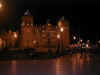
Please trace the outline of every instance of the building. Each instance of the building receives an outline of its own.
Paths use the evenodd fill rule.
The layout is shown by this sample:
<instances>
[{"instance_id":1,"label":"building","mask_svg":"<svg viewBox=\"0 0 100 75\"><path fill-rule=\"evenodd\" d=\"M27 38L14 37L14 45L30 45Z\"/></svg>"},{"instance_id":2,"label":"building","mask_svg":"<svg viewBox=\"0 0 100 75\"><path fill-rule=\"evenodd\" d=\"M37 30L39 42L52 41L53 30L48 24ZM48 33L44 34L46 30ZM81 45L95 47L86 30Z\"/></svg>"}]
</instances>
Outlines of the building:
<instances>
[{"instance_id":1,"label":"building","mask_svg":"<svg viewBox=\"0 0 100 75\"><path fill-rule=\"evenodd\" d=\"M34 16L32 16L30 12L28 11L30 10L27 10L24 15L23 17L22 15L21 22L21 26L20 31L15 32L9 31L7 35L8 35L5 40L6 40L6 46L10 45L8 46L12 48L13 48L17 47L14 45L16 45L16 42L18 46L17 46L19 49L24 50L26 48L35 48L37 52L48 52L48 50L53 50L51 51L56 52L58 44L62 47L60 47L61 49L62 50L68 46L69 46L70 42L70 38L69 25L68 21L64 19L64 17L61 18L58 22L56 26L51 24L50 22L46 22L48 23L44 25L35 25L34 22Z\"/></svg>"}]
</instances>

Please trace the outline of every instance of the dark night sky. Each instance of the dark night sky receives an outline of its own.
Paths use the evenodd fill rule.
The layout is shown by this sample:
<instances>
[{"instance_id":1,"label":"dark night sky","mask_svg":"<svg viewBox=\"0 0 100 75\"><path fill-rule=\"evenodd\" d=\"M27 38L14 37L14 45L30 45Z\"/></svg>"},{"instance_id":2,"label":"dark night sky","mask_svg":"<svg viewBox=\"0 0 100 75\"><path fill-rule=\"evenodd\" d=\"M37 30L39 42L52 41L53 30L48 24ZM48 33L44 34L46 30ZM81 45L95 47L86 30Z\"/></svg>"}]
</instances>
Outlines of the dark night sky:
<instances>
[{"instance_id":1,"label":"dark night sky","mask_svg":"<svg viewBox=\"0 0 100 75\"><path fill-rule=\"evenodd\" d=\"M83 37L91 39L96 39L96 37L97 33L100 38L99 32L100 34L99 29L100 21L100 17L99 13L100 15L99 9L100 11L100 4L99 0L6 0L4 1L5 5L5 10L1 12L0 13L0 27L1 29L8 26L8 25L15 24L19 21L24 12L28 9L33 13L31 14L35 16L40 16L40 17L38 17L38 20L39 22L40 20L45 22L46 18L52 18L50 19L57 18L57 16L54 15L65 15L66 15L65 17L69 19L71 24L72 29L77 32L78 31L80 31ZM54 17L52 16L51 17L47 15L53 15L55 16ZM37 17L34 17L36 18L37 18ZM41 16L40 15L43 15Z\"/></svg>"}]
</instances>

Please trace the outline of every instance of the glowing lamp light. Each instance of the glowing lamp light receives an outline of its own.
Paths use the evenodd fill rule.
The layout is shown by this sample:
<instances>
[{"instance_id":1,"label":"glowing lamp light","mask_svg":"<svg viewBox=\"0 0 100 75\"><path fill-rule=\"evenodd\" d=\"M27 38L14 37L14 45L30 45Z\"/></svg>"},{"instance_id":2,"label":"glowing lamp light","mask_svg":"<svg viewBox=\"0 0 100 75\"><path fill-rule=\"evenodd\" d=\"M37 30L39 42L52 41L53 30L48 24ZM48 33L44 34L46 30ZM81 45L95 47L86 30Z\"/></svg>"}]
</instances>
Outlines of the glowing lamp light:
<instances>
[{"instance_id":1,"label":"glowing lamp light","mask_svg":"<svg viewBox=\"0 0 100 75\"><path fill-rule=\"evenodd\" d=\"M48 24L48 26L51 26L51 24Z\"/></svg>"},{"instance_id":2,"label":"glowing lamp light","mask_svg":"<svg viewBox=\"0 0 100 75\"><path fill-rule=\"evenodd\" d=\"M83 42L83 40L80 40L80 42Z\"/></svg>"},{"instance_id":3,"label":"glowing lamp light","mask_svg":"<svg viewBox=\"0 0 100 75\"><path fill-rule=\"evenodd\" d=\"M60 31L63 32L64 30L64 28L61 28Z\"/></svg>"},{"instance_id":4,"label":"glowing lamp light","mask_svg":"<svg viewBox=\"0 0 100 75\"><path fill-rule=\"evenodd\" d=\"M14 38L17 38L18 36L16 32L14 32Z\"/></svg>"},{"instance_id":5,"label":"glowing lamp light","mask_svg":"<svg viewBox=\"0 0 100 75\"><path fill-rule=\"evenodd\" d=\"M3 3L0 3L0 7L1 9L3 5L1 4Z\"/></svg>"},{"instance_id":6,"label":"glowing lamp light","mask_svg":"<svg viewBox=\"0 0 100 75\"><path fill-rule=\"evenodd\" d=\"M76 36L73 36L73 39L76 40Z\"/></svg>"},{"instance_id":7,"label":"glowing lamp light","mask_svg":"<svg viewBox=\"0 0 100 75\"><path fill-rule=\"evenodd\" d=\"M98 42L100 45L100 40Z\"/></svg>"},{"instance_id":8,"label":"glowing lamp light","mask_svg":"<svg viewBox=\"0 0 100 75\"><path fill-rule=\"evenodd\" d=\"M86 44L86 48L89 48L89 46L90 45Z\"/></svg>"},{"instance_id":9,"label":"glowing lamp light","mask_svg":"<svg viewBox=\"0 0 100 75\"><path fill-rule=\"evenodd\" d=\"M57 37L57 39L60 39L60 34L58 34Z\"/></svg>"}]
</instances>

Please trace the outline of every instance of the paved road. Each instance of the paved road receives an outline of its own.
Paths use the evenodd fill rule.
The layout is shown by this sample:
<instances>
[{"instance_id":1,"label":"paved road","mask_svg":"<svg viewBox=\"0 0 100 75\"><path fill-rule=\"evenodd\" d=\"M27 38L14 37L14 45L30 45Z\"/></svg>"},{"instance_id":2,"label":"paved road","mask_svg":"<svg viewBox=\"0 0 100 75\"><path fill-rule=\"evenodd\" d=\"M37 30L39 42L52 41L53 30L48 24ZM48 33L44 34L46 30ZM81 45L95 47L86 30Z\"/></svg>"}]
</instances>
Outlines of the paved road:
<instances>
[{"instance_id":1,"label":"paved road","mask_svg":"<svg viewBox=\"0 0 100 75\"><path fill-rule=\"evenodd\" d=\"M100 56L97 56L89 54L76 54L72 55L67 55L63 57L58 58L58 59L42 60L19 60L15 61L17 60L9 61L0 61L0 75L100 75Z\"/></svg>"}]
</instances>

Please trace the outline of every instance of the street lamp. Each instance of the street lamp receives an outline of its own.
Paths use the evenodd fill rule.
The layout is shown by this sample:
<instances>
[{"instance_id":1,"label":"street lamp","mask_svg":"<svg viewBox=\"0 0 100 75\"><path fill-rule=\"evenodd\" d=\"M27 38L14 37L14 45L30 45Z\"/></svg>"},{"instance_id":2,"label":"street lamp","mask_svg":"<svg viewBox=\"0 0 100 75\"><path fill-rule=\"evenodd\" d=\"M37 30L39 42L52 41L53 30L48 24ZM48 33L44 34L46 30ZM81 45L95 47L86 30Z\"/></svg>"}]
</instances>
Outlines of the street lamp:
<instances>
[{"instance_id":1,"label":"street lamp","mask_svg":"<svg viewBox=\"0 0 100 75\"><path fill-rule=\"evenodd\" d=\"M76 40L76 36L73 36L73 39Z\"/></svg>"},{"instance_id":2,"label":"street lamp","mask_svg":"<svg viewBox=\"0 0 100 75\"><path fill-rule=\"evenodd\" d=\"M82 43L83 41L81 38L80 42Z\"/></svg>"},{"instance_id":3,"label":"street lamp","mask_svg":"<svg viewBox=\"0 0 100 75\"><path fill-rule=\"evenodd\" d=\"M82 49L82 44L83 40L81 39L80 38L80 43Z\"/></svg>"},{"instance_id":4,"label":"street lamp","mask_svg":"<svg viewBox=\"0 0 100 75\"><path fill-rule=\"evenodd\" d=\"M57 34L57 49L56 54L59 54L61 50L60 47L61 49L60 44L60 38L61 38L60 34Z\"/></svg>"},{"instance_id":5,"label":"street lamp","mask_svg":"<svg viewBox=\"0 0 100 75\"><path fill-rule=\"evenodd\" d=\"M76 44L76 38L77 40L76 36L73 36L73 43Z\"/></svg>"},{"instance_id":6,"label":"street lamp","mask_svg":"<svg viewBox=\"0 0 100 75\"><path fill-rule=\"evenodd\" d=\"M86 44L86 48L89 48L89 46L90 45Z\"/></svg>"},{"instance_id":7,"label":"street lamp","mask_svg":"<svg viewBox=\"0 0 100 75\"><path fill-rule=\"evenodd\" d=\"M2 3L0 3L0 10L3 6Z\"/></svg>"},{"instance_id":8,"label":"street lamp","mask_svg":"<svg viewBox=\"0 0 100 75\"><path fill-rule=\"evenodd\" d=\"M14 32L14 38L16 39L18 36L16 32Z\"/></svg>"},{"instance_id":9,"label":"street lamp","mask_svg":"<svg viewBox=\"0 0 100 75\"><path fill-rule=\"evenodd\" d=\"M61 26L60 31L63 32L64 30L63 26L62 28Z\"/></svg>"},{"instance_id":10,"label":"street lamp","mask_svg":"<svg viewBox=\"0 0 100 75\"><path fill-rule=\"evenodd\" d=\"M60 28L61 36L61 48L63 52L63 36L64 28L62 27Z\"/></svg>"},{"instance_id":11,"label":"street lamp","mask_svg":"<svg viewBox=\"0 0 100 75\"><path fill-rule=\"evenodd\" d=\"M3 4L4 3L0 2L0 13L3 9Z\"/></svg>"},{"instance_id":12,"label":"street lamp","mask_svg":"<svg viewBox=\"0 0 100 75\"><path fill-rule=\"evenodd\" d=\"M100 40L98 42L100 45Z\"/></svg>"},{"instance_id":13,"label":"street lamp","mask_svg":"<svg viewBox=\"0 0 100 75\"><path fill-rule=\"evenodd\" d=\"M57 34L57 39L60 39L61 36L59 35L61 34Z\"/></svg>"}]
</instances>

